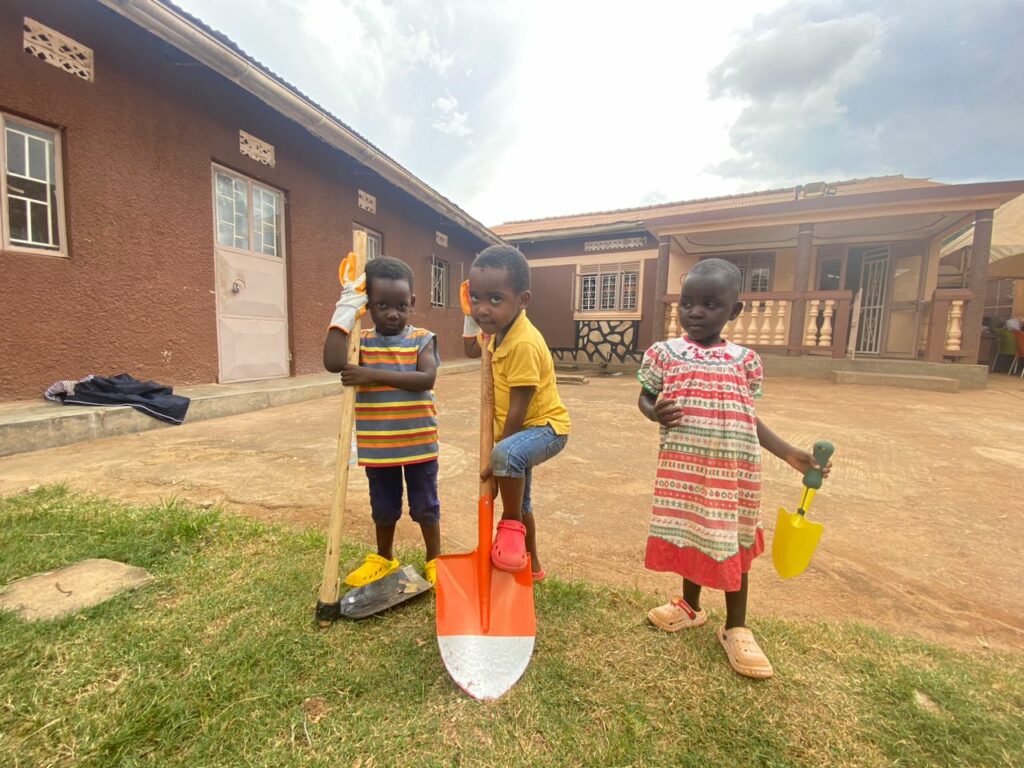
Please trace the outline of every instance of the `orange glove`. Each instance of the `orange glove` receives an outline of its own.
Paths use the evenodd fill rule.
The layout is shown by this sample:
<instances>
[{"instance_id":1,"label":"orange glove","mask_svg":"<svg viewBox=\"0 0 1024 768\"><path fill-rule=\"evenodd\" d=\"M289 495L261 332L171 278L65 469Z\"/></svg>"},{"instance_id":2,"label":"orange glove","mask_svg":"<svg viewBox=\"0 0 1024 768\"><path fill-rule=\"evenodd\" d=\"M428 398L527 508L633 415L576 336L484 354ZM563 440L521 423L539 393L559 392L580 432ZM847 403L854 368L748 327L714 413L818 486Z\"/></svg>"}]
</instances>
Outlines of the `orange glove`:
<instances>
[{"instance_id":1,"label":"orange glove","mask_svg":"<svg viewBox=\"0 0 1024 768\"><path fill-rule=\"evenodd\" d=\"M472 302L470 297L469 284L469 280L464 280L460 286L460 302L464 316L464 327L463 338L475 338L480 334L481 330L472 315Z\"/></svg>"},{"instance_id":2,"label":"orange glove","mask_svg":"<svg viewBox=\"0 0 1024 768\"><path fill-rule=\"evenodd\" d=\"M342 292L329 327L337 328L347 334L351 332L365 312L368 301L366 294L365 273L356 275L356 254L350 252L342 261L339 267L339 281L342 285Z\"/></svg>"}]
</instances>

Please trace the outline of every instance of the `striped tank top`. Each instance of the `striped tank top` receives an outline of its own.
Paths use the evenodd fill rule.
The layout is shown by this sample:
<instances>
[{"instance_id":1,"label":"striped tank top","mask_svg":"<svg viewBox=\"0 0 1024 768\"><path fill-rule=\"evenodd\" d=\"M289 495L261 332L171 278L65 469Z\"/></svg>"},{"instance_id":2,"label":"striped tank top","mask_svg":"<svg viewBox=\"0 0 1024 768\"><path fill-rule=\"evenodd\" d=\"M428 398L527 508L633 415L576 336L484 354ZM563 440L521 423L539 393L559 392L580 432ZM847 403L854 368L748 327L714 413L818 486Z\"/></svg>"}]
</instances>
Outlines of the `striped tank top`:
<instances>
[{"instance_id":1,"label":"striped tank top","mask_svg":"<svg viewBox=\"0 0 1024 768\"><path fill-rule=\"evenodd\" d=\"M437 419L432 391L413 392L388 386L372 384L357 387L355 410L358 460L359 466L397 466L426 462L438 457ZM433 343L435 359L439 362L434 333L408 325L403 332L394 336L381 336L374 328L361 330L360 365L370 369L406 372L416 371L419 353Z\"/></svg>"}]
</instances>

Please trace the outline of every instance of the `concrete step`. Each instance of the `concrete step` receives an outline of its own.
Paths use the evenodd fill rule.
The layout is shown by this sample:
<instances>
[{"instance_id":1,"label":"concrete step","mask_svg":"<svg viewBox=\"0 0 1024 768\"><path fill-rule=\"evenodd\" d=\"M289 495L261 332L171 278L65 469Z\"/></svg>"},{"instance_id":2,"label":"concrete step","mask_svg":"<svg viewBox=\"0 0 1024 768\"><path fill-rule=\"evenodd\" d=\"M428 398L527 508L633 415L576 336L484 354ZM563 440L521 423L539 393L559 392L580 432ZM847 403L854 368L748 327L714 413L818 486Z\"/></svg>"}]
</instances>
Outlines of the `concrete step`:
<instances>
[{"instance_id":1,"label":"concrete step","mask_svg":"<svg viewBox=\"0 0 1024 768\"><path fill-rule=\"evenodd\" d=\"M831 381L836 384L854 384L876 386L886 386L940 392L959 392L960 382L956 379L932 376L885 373L874 373L859 371L832 371L830 375Z\"/></svg>"},{"instance_id":2,"label":"concrete step","mask_svg":"<svg viewBox=\"0 0 1024 768\"><path fill-rule=\"evenodd\" d=\"M91 440L157 429L173 427L127 406L88 406L66 405L41 399L37 400L0 403L0 456L39 450ZM175 387L175 393L191 399L185 423L227 416L310 400L340 395L343 387L337 374L317 374L264 381L221 385L217 384ZM438 367L438 375L443 375L479 370L480 360L458 360Z\"/></svg>"}]
</instances>

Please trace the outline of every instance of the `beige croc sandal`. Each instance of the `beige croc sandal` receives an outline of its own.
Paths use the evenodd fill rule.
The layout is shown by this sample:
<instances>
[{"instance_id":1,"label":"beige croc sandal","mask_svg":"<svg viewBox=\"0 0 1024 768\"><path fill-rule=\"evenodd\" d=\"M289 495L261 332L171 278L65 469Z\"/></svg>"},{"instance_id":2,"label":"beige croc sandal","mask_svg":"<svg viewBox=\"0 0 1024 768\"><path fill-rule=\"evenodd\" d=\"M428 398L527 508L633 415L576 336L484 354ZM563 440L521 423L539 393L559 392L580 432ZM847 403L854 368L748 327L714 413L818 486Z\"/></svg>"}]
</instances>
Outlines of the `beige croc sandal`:
<instances>
[{"instance_id":1,"label":"beige croc sandal","mask_svg":"<svg viewBox=\"0 0 1024 768\"><path fill-rule=\"evenodd\" d=\"M654 608L648 612L648 619L655 626L663 631L674 632L687 628L696 628L706 623L708 619L706 612L702 609L695 611L680 597L675 597L667 604Z\"/></svg>"},{"instance_id":2,"label":"beige croc sandal","mask_svg":"<svg viewBox=\"0 0 1024 768\"><path fill-rule=\"evenodd\" d=\"M763 679L771 677L774 672L773 667L761 649L748 628L738 627L728 630L723 627L718 630L718 637L727 654L731 666L738 674L755 679Z\"/></svg>"}]
</instances>

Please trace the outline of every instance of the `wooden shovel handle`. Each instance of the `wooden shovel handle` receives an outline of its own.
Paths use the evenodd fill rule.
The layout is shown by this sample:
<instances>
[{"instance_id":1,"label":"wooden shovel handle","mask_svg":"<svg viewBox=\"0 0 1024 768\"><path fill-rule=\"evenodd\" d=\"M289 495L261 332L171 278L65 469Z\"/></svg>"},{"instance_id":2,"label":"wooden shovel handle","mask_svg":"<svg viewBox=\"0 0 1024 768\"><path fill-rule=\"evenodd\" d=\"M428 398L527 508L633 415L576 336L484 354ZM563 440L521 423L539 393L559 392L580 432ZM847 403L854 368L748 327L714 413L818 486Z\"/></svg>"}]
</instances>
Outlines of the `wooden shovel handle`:
<instances>
[{"instance_id":1,"label":"wooden shovel handle","mask_svg":"<svg viewBox=\"0 0 1024 768\"><path fill-rule=\"evenodd\" d=\"M480 419L480 454L479 461L481 473L489 464L494 444L494 398L492 360L492 354L489 348L490 337L483 334L480 338L481 350L481 396ZM492 495L492 480L481 481L480 497Z\"/></svg>"},{"instance_id":2,"label":"wooden shovel handle","mask_svg":"<svg viewBox=\"0 0 1024 768\"><path fill-rule=\"evenodd\" d=\"M336 456L336 469L332 505L329 521L323 575L320 586L317 616L321 617L325 613L323 607L338 603L340 587L339 580L339 561L351 452L351 438L354 421L355 388L347 386L343 389L341 409L341 421ZM365 272L367 245L366 232L354 231L355 275ZM360 331L358 320L349 335L347 361L358 362L360 343ZM327 626L330 621L320 617L320 626Z\"/></svg>"}]
</instances>

